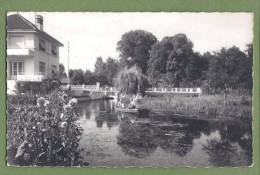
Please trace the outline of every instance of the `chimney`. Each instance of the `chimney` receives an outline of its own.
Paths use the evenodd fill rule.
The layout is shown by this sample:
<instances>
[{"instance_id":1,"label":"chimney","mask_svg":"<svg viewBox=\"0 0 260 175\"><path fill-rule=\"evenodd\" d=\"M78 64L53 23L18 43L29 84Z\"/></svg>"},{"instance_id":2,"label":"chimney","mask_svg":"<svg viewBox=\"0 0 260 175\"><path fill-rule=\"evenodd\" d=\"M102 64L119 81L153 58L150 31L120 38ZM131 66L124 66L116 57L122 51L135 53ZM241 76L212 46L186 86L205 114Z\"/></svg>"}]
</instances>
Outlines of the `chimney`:
<instances>
[{"instance_id":1,"label":"chimney","mask_svg":"<svg viewBox=\"0 0 260 175\"><path fill-rule=\"evenodd\" d=\"M39 30L43 31L43 17L40 15L36 15L36 26Z\"/></svg>"}]
</instances>

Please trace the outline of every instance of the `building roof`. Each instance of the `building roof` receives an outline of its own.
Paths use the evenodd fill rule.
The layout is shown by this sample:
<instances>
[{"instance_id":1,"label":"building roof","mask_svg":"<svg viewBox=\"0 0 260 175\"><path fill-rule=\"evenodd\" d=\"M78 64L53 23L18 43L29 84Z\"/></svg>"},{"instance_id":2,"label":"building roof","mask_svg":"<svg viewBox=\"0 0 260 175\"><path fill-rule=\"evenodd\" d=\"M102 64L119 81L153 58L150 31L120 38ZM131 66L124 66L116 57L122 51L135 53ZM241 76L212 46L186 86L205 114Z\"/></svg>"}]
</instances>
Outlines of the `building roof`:
<instances>
[{"instance_id":1,"label":"building roof","mask_svg":"<svg viewBox=\"0 0 260 175\"><path fill-rule=\"evenodd\" d=\"M12 14L14 15L7 16L7 30L8 32L13 31L33 32L35 32L49 39L54 42L60 46L63 46L63 44L50 35L43 31L38 29L35 25L28 20L24 18L24 17L19 14Z\"/></svg>"}]
</instances>

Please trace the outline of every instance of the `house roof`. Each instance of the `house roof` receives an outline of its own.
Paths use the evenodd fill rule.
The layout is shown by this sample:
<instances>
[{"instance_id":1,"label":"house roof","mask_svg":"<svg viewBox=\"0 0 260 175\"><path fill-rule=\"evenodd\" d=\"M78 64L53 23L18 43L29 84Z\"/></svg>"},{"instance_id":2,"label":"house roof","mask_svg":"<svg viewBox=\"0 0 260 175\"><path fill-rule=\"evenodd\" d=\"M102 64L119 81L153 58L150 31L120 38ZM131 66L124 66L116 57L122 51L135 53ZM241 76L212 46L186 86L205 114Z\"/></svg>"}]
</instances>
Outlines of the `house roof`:
<instances>
[{"instance_id":1,"label":"house roof","mask_svg":"<svg viewBox=\"0 0 260 175\"><path fill-rule=\"evenodd\" d=\"M14 15L7 16L7 30L8 32L13 31L31 32L35 32L42 36L47 38L54 42L60 46L63 46L63 44L50 35L43 31L38 29L35 25L19 14L12 14Z\"/></svg>"}]
</instances>

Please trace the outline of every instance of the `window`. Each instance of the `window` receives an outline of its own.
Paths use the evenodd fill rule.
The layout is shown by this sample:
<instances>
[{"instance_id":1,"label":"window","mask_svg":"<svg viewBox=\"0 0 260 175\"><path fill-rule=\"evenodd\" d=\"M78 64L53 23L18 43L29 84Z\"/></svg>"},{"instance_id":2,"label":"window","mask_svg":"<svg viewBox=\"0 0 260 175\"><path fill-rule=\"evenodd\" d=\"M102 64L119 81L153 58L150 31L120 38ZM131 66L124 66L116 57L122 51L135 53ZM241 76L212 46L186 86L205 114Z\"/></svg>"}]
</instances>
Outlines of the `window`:
<instances>
[{"instance_id":1,"label":"window","mask_svg":"<svg viewBox=\"0 0 260 175\"><path fill-rule=\"evenodd\" d=\"M9 39L9 46L12 48L24 48L25 46L25 41L23 36L10 36Z\"/></svg>"},{"instance_id":2,"label":"window","mask_svg":"<svg viewBox=\"0 0 260 175\"><path fill-rule=\"evenodd\" d=\"M52 46L52 54L57 56L57 47L53 45Z\"/></svg>"},{"instance_id":3,"label":"window","mask_svg":"<svg viewBox=\"0 0 260 175\"><path fill-rule=\"evenodd\" d=\"M46 45L44 40L40 39L39 40L39 49L43 51L46 51Z\"/></svg>"},{"instance_id":4,"label":"window","mask_svg":"<svg viewBox=\"0 0 260 175\"><path fill-rule=\"evenodd\" d=\"M10 72L12 76L15 75L24 75L24 62L22 61L12 61L10 65L11 66L10 68Z\"/></svg>"},{"instance_id":5,"label":"window","mask_svg":"<svg viewBox=\"0 0 260 175\"><path fill-rule=\"evenodd\" d=\"M45 63L43 62L39 62L39 71L40 75L44 75L45 73Z\"/></svg>"}]
</instances>

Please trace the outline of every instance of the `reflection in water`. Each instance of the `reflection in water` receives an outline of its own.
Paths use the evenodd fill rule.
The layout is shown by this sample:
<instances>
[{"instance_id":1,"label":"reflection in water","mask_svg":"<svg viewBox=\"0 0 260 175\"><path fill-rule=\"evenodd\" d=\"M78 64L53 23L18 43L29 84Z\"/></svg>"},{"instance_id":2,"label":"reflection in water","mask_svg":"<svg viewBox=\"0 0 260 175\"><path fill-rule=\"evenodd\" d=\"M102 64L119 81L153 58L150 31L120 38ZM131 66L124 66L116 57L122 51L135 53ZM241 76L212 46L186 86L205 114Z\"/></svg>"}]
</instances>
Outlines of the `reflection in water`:
<instances>
[{"instance_id":1,"label":"reflection in water","mask_svg":"<svg viewBox=\"0 0 260 175\"><path fill-rule=\"evenodd\" d=\"M153 152L155 151L157 146L156 145L153 141L154 135L153 129L147 124L143 123L145 124L132 123L131 120L125 120L127 121L122 121L119 128L119 133L120 133L117 138L119 147L120 145L123 151L126 155L133 156L139 158L143 158L148 156Z\"/></svg>"},{"instance_id":2,"label":"reflection in water","mask_svg":"<svg viewBox=\"0 0 260 175\"><path fill-rule=\"evenodd\" d=\"M252 128L251 121L242 121L238 119L234 120L218 121L211 120L207 121L203 120L183 119L177 118L173 116L160 114L150 114L149 118L144 118L128 114L121 114L114 111L116 101L91 101L93 102L79 103L77 107L77 111L80 116L79 124L83 127L84 132L80 142L80 148L84 149L82 155L85 161L90 163L90 166L183 166L247 166L252 164Z\"/></svg>"}]
</instances>

